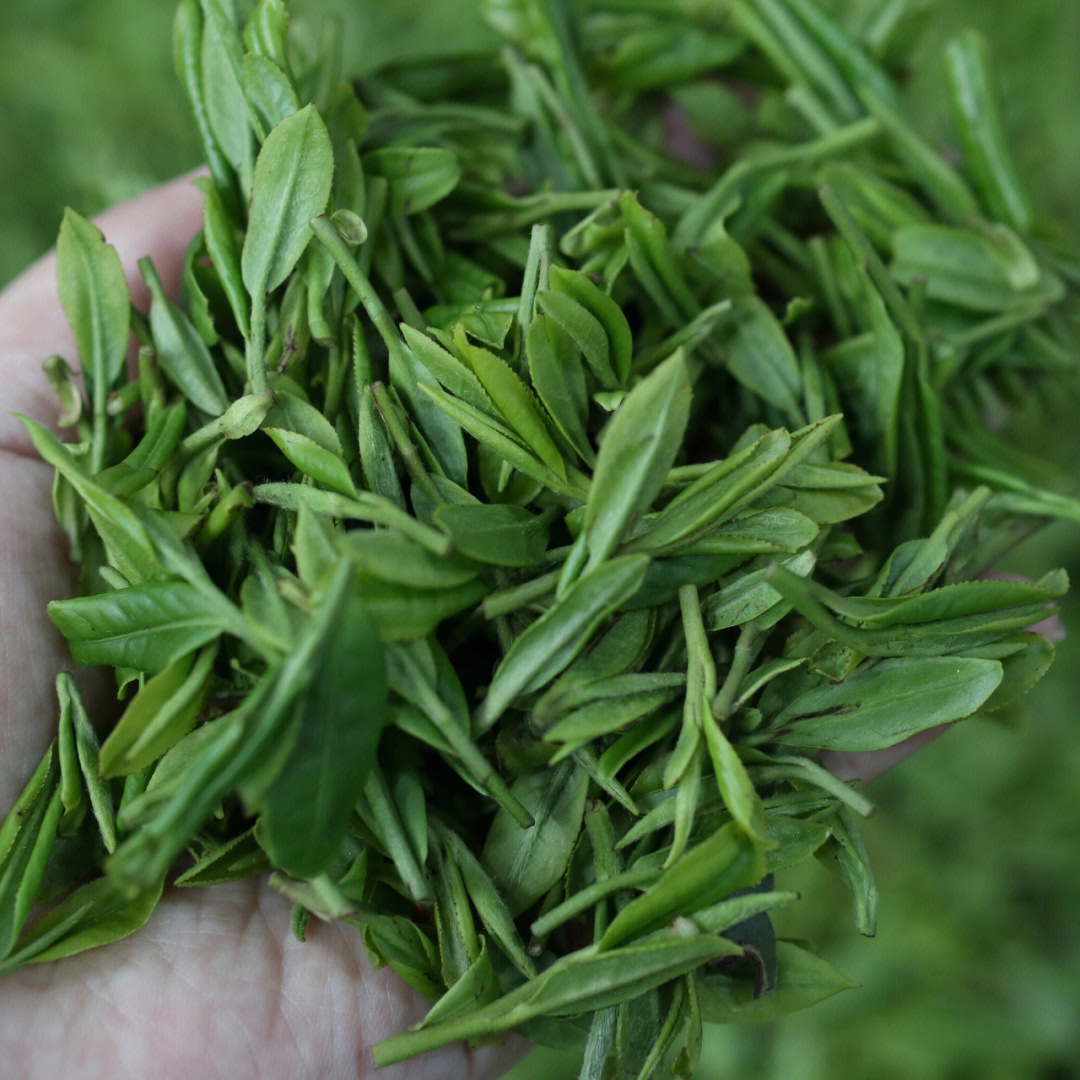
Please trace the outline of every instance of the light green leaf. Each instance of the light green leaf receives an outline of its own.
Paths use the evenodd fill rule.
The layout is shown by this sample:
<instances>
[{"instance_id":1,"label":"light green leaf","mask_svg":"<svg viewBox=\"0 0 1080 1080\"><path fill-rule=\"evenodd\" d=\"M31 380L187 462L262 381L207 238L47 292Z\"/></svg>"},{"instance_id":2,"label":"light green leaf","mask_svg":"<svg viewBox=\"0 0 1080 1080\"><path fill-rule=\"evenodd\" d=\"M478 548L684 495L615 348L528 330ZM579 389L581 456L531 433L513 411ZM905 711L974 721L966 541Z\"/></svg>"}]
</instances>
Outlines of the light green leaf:
<instances>
[{"instance_id":1,"label":"light green leaf","mask_svg":"<svg viewBox=\"0 0 1080 1080\"><path fill-rule=\"evenodd\" d=\"M192 652L178 658L143 684L101 747L100 768L102 776L126 775L151 764L183 737L194 725L211 687L213 664L217 651L215 644L198 653Z\"/></svg>"},{"instance_id":2,"label":"light green leaf","mask_svg":"<svg viewBox=\"0 0 1080 1080\"><path fill-rule=\"evenodd\" d=\"M492 565L511 567L531 567L540 562L547 547L550 517L546 515L538 516L521 507L502 504L481 504L448 504L438 508L434 516L435 523L449 534L457 550L464 556Z\"/></svg>"},{"instance_id":3,"label":"light green leaf","mask_svg":"<svg viewBox=\"0 0 1080 1080\"><path fill-rule=\"evenodd\" d=\"M79 888L38 922L6 964L0 964L0 975L22 964L53 961L126 937L145 924L156 907L162 893L164 881L133 897L109 878L104 876Z\"/></svg>"},{"instance_id":4,"label":"light green leaf","mask_svg":"<svg viewBox=\"0 0 1080 1080\"><path fill-rule=\"evenodd\" d=\"M781 411L794 423L802 423L802 410L799 403L802 395L802 380L799 364L794 351L782 327L765 303L755 296L736 297L732 302L732 309L724 324L727 331L725 338L725 367L736 379L758 396Z\"/></svg>"},{"instance_id":5,"label":"light green leaf","mask_svg":"<svg viewBox=\"0 0 1080 1080\"><path fill-rule=\"evenodd\" d=\"M106 395L123 373L130 331L130 302L125 274L119 256L114 248L106 243L100 231L91 223L69 208L65 212L57 243L57 283L60 300L72 330L92 402L100 395L103 405Z\"/></svg>"},{"instance_id":6,"label":"light green leaf","mask_svg":"<svg viewBox=\"0 0 1080 1080\"><path fill-rule=\"evenodd\" d=\"M508 905L512 915L518 915L548 891L563 874L580 831L589 781L588 775L573 762L563 762L553 770L541 770L522 777L510 789L532 816L535 824L523 829L504 808L498 811L485 841L482 862Z\"/></svg>"},{"instance_id":7,"label":"light green leaf","mask_svg":"<svg viewBox=\"0 0 1080 1080\"><path fill-rule=\"evenodd\" d=\"M305 435L289 430L269 427L264 429L288 460L300 471L331 491L346 496L354 496L357 492L348 469L341 457Z\"/></svg>"},{"instance_id":8,"label":"light green leaf","mask_svg":"<svg viewBox=\"0 0 1080 1080\"><path fill-rule=\"evenodd\" d=\"M76 662L85 665L107 664L153 673L161 671L178 658L217 638L224 630L220 613L209 608L204 594L185 581L159 581L129 588L53 602L48 606L48 614L67 639Z\"/></svg>"},{"instance_id":9,"label":"light green leaf","mask_svg":"<svg viewBox=\"0 0 1080 1080\"><path fill-rule=\"evenodd\" d=\"M150 260L140 260L140 269L151 295L150 324L158 359L171 380L195 406L213 416L221 416L229 403L223 383L208 348L188 318L166 298L161 281Z\"/></svg>"},{"instance_id":10,"label":"light green leaf","mask_svg":"<svg viewBox=\"0 0 1080 1080\"><path fill-rule=\"evenodd\" d=\"M588 644L599 625L640 588L648 565L647 557L630 556L611 560L583 574L563 598L516 638L497 669L486 696L475 716L479 730L487 730L525 688L538 689L556 677Z\"/></svg>"},{"instance_id":11,"label":"light green leaf","mask_svg":"<svg viewBox=\"0 0 1080 1080\"><path fill-rule=\"evenodd\" d=\"M82 463L71 454L70 450L42 425L26 417L20 417L38 453L62 475L86 503L87 511L105 546L111 561L130 583L138 584L160 573L160 562L143 526L130 508L103 488L88 475Z\"/></svg>"},{"instance_id":12,"label":"light green leaf","mask_svg":"<svg viewBox=\"0 0 1080 1080\"><path fill-rule=\"evenodd\" d=\"M268 134L255 165L247 233L241 257L241 268L244 284L253 300L278 287L295 267L311 237L310 221L326 208L333 180L333 152L326 128L314 106L310 105L281 122Z\"/></svg>"},{"instance_id":13,"label":"light green leaf","mask_svg":"<svg viewBox=\"0 0 1080 1080\"><path fill-rule=\"evenodd\" d=\"M596 567L612 554L658 495L682 445L689 416L691 393L686 363L682 351L678 351L634 387L619 407L604 431L586 506L585 527L589 553L589 568Z\"/></svg>"},{"instance_id":14,"label":"light green leaf","mask_svg":"<svg viewBox=\"0 0 1080 1080\"><path fill-rule=\"evenodd\" d=\"M432 147L401 147L384 148L366 153L362 159L365 170L372 175L384 177L389 185L389 214L396 217L411 215L427 209L447 196L457 185L461 176L461 167L455 154L449 150Z\"/></svg>"},{"instance_id":15,"label":"light green leaf","mask_svg":"<svg viewBox=\"0 0 1080 1080\"><path fill-rule=\"evenodd\" d=\"M688 850L665 871L654 885L622 909L606 930L599 943L600 951L610 949L628 939L661 928L677 915L711 906L738 890L756 884L766 872L761 849L737 824L731 823L722 827L706 840Z\"/></svg>"},{"instance_id":16,"label":"light green leaf","mask_svg":"<svg viewBox=\"0 0 1080 1080\"><path fill-rule=\"evenodd\" d=\"M63 808L59 785L60 771L56 746L51 746L0 828L0 960L9 954L37 896L46 864L55 838Z\"/></svg>"},{"instance_id":17,"label":"light green leaf","mask_svg":"<svg viewBox=\"0 0 1080 1080\"><path fill-rule=\"evenodd\" d=\"M115 850L117 840L115 811L112 795L99 767L100 743L87 714L79 689L70 674L62 673L57 678L57 691L62 714L67 714L73 727L74 739L80 768L92 810L97 821L106 850L110 853Z\"/></svg>"},{"instance_id":18,"label":"light green leaf","mask_svg":"<svg viewBox=\"0 0 1080 1080\"><path fill-rule=\"evenodd\" d=\"M565 462L547 429L531 392L505 361L490 351L468 343L463 330L459 327L454 337L455 350L460 359L469 366L493 404L505 421L540 460L562 479L566 478Z\"/></svg>"},{"instance_id":19,"label":"light green leaf","mask_svg":"<svg viewBox=\"0 0 1080 1080\"><path fill-rule=\"evenodd\" d=\"M539 315L532 320L526 339L526 353L532 385L545 409L561 433L585 462L591 465L596 461L586 430L589 404L585 372L571 340L557 322L547 315Z\"/></svg>"}]
</instances>

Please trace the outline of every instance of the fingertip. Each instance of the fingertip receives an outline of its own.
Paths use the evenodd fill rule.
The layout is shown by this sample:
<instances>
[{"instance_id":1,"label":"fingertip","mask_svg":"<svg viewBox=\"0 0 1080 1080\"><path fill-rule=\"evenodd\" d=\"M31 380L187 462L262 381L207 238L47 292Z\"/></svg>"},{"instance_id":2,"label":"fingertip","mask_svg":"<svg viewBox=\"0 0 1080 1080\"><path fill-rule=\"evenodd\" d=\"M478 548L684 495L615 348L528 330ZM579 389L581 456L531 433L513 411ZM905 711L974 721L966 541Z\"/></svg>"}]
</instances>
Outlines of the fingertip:
<instances>
[{"instance_id":1,"label":"fingertip","mask_svg":"<svg viewBox=\"0 0 1080 1080\"><path fill-rule=\"evenodd\" d=\"M27 430L9 415L15 409L54 428L57 408L51 389L41 370L42 359L53 353L74 359L74 342L59 300L56 278L56 255L55 248L0 292L0 447L29 452ZM150 298L138 269L139 258L150 256L169 296L177 295L187 246L202 224L204 194L193 182L206 173L200 169L172 180L94 218L94 223L119 253L133 304L145 311Z\"/></svg>"},{"instance_id":2,"label":"fingertip","mask_svg":"<svg viewBox=\"0 0 1080 1080\"><path fill-rule=\"evenodd\" d=\"M182 271L185 252L191 239L201 226L205 195L193 182L206 172L201 168L151 190L126 203L112 209L95 219L105 238L119 253L129 285L133 302L143 308L150 298L138 270L138 261L149 255L161 277L167 294L175 295Z\"/></svg>"}]
</instances>

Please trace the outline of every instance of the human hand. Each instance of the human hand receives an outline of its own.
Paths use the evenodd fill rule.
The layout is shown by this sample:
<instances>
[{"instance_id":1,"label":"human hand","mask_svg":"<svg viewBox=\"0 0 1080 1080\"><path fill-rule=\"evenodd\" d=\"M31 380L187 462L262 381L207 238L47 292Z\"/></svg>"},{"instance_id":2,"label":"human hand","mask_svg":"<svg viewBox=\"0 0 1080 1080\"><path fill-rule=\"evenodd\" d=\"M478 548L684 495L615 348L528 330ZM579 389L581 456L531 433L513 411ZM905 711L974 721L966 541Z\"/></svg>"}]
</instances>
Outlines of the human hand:
<instances>
[{"instance_id":1,"label":"human hand","mask_svg":"<svg viewBox=\"0 0 1080 1080\"><path fill-rule=\"evenodd\" d=\"M424 1012L425 1002L390 970L372 971L355 928L311 922L306 944L291 939L289 903L255 879L208 888L168 890L149 924L129 939L52 964L28 968L0 982L0 1056L18 1080L59 1075L174 1078L200 1076L359 1078L373 1075L370 1045L416 1021ZM54 673L71 664L65 646L44 612L48 602L75 588L64 539L51 505L51 468L38 458L14 411L55 427L57 406L40 364L55 352L74 359L74 345L56 295L55 257L50 254L0 295L0 807L9 807L55 731ZM105 215L98 223L122 256L134 303L143 308L148 299L134 262L149 252L169 292L175 292L187 242L201 224L202 195L183 177ZM525 1050L525 1042L512 1037L504 1046L471 1051L461 1044L379 1073L380 1080L495 1076ZM936 729L874 754L824 754L822 760L841 779L871 779L941 731Z\"/></svg>"},{"instance_id":2,"label":"human hand","mask_svg":"<svg viewBox=\"0 0 1080 1080\"><path fill-rule=\"evenodd\" d=\"M147 926L126 940L53 963L28 967L0 981L0 1055L4 1074L17 1080L66 1076L179 1080L222 1077L351 1080L374 1076L370 1046L420 1019L427 1003L389 968L373 972L355 927L311 922L305 944L291 938L289 902L255 879L227 885L168 890ZM46 603L75 589L65 541L51 505L51 468L38 459L15 411L55 428L57 406L40 364L55 352L74 360L74 345L56 294L55 257L50 254L0 294L0 808L9 808L55 732L54 674L71 665L65 645L45 614ZM144 309L148 298L134 263L143 254L151 254L168 291L177 288L186 244L201 224L202 196L187 177L168 184L103 216L98 223L122 257L134 303ZM478 1079L497 1075L525 1050L525 1042L512 1036L504 1045L472 1051L463 1044L378 1072L379 1080Z\"/></svg>"}]
</instances>

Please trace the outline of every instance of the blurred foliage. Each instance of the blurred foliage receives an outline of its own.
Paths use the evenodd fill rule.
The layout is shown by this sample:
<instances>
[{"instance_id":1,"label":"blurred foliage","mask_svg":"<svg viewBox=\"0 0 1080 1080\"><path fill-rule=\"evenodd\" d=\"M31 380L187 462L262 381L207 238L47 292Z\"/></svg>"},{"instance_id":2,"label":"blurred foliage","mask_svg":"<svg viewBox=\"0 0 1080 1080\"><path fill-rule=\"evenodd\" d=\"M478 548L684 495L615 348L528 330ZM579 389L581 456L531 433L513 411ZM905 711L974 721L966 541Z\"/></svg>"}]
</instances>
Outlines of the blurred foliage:
<instances>
[{"instance_id":1,"label":"blurred foliage","mask_svg":"<svg viewBox=\"0 0 1080 1080\"><path fill-rule=\"evenodd\" d=\"M65 204L91 215L198 165L202 157L172 58L172 22L177 0L1 0L0 9L0 188L0 287L53 245ZM338 18L342 29L331 37L342 49L348 71L370 70L414 50L422 54L468 50L489 37L477 13L463 19L459 5L437 0L290 0L290 11L316 34L328 18Z\"/></svg>"},{"instance_id":2,"label":"blurred foliage","mask_svg":"<svg viewBox=\"0 0 1080 1080\"><path fill-rule=\"evenodd\" d=\"M870 790L879 807L864 833L883 893L877 940L857 939L843 886L823 868L782 883L805 895L778 923L781 932L826 943L826 956L863 986L779 1025L710 1031L698 1080L863 1080L1066 1080L1080 1075L1080 939L1074 931L1080 914L1080 817L1076 796L1080 757L1076 718L1080 689L1080 594L1063 613L1071 631L1050 674L1030 696L1024 715L1010 722L970 721L875 783ZM5 282L51 245L65 203L90 214L197 164L198 152L171 60L171 0L4 0L0 44L0 281ZM941 48L962 25L977 25L992 42L1008 128L1041 210L1079 233L1080 220L1080 66L1076 62L1080 5L1066 0L930 0L923 35L905 59L912 73L909 101L928 127L947 142L949 124ZM292 0L293 11L309 16L338 15L347 69L371 68L407 52L466 51L483 42L486 33L470 0ZM1017 443L1075 472L1080 453L1080 424L1034 405L1012 425ZM1077 530L1058 526L1029 541L1010 561L1018 573L1064 563L1080 582ZM516 1080L554 1080L574 1074L574 1062L540 1052L514 1073ZM882 0L832 0L829 6L850 12Z\"/></svg>"}]
</instances>

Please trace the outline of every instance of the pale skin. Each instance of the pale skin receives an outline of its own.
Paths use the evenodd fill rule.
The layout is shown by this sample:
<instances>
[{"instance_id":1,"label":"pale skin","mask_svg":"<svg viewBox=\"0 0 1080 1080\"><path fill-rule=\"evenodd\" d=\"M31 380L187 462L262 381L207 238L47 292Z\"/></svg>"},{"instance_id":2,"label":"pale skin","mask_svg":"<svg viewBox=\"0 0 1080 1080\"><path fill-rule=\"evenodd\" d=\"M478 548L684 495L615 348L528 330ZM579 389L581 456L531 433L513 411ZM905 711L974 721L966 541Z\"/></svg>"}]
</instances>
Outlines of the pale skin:
<instances>
[{"instance_id":1,"label":"pale skin","mask_svg":"<svg viewBox=\"0 0 1080 1080\"><path fill-rule=\"evenodd\" d=\"M0 981L0 1057L7 1075L23 1080L77 1075L82 1080L186 1080L190 1078L352 1080L375 1077L370 1045L420 1019L427 1004L391 970L372 971L355 928L311 922L304 945L291 938L289 903L257 880L229 885L167 892L150 922L129 939L55 963L25 969ZM0 294L0 811L9 808L56 731L55 674L72 666L63 641L44 613L49 600L71 594L74 582L63 535L55 521L50 496L52 468L37 459L24 430L11 413L23 413L55 429L57 406L40 362L56 352L75 364L74 344L57 298L54 257L50 254ZM134 302L145 311L147 299L135 262L150 253L169 292L175 296L186 242L201 225L202 196L186 176L105 214L97 223L122 257ZM378 1072L379 1080L479 1080L500 1075L527 1047L514 1036L502 1046L478 1049L456 1046ZM842 778L870 779L917 747L906 744L872 755L830 755L825 764Z\"/></svg>"}]
</instances>

